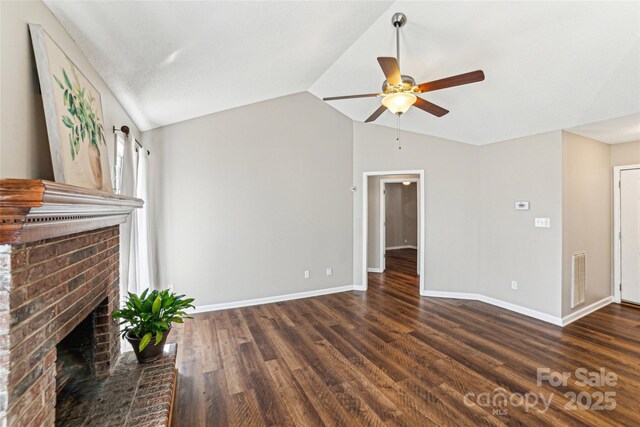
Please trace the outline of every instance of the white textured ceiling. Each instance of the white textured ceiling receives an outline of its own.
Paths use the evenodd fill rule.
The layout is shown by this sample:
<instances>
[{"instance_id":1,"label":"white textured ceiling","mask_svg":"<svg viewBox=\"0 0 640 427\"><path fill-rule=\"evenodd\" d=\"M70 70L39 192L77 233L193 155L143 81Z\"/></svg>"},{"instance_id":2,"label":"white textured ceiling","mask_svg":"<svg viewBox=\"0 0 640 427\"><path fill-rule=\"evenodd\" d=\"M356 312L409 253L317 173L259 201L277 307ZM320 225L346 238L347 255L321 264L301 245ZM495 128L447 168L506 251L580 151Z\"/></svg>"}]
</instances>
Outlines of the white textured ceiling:
<instances>
[{"instance_id":1,"label":"white textured ceiling","mask_svg":"<svg viewBox=\"0 0 640 427\"><path fill-rule=\"evenodd\" d=\"M402 11L408 15L408 24L402 29L401 69L420 83L482 68L487 78L484 82L433 92L422 97L452 111L440 119L413 108L402 117L401 128L478 145L640 113L640 2L294 2L64 2L48 0L46 4L66 28L142 130L147 129L267 99L307 90L319 97L377 92L384 78L375 57L395 55L394 32L389 20L394 11ZM332 101L331 105L355 120L363 121L379 106L379 98ZM396 119L387 111L375 123L396 127Z\"/></svg>"},{"instance_id":2,"label":"white textured ceiling","mask_svg":"<svg viewBox=\"0 0 640 427\"><path fill-rule=\"evenodd\" d=\"M601 121L567 129L570 132L609 144L613 144L640 141L640 113L639 113L612 119Z\"/></svg>"},{"instance_id":3,"label":"white textured ceiling","mask_svg":"<svg viewBox=\"0 0 640 427\"><path fill-rule=\"evenodd\" d=\"M145 130L264 100L307 90L319 77L381 14L392 2L306 2L120 1L48 1L44 2L73 38L141 130Z\"/></svg>"}]
</instances>

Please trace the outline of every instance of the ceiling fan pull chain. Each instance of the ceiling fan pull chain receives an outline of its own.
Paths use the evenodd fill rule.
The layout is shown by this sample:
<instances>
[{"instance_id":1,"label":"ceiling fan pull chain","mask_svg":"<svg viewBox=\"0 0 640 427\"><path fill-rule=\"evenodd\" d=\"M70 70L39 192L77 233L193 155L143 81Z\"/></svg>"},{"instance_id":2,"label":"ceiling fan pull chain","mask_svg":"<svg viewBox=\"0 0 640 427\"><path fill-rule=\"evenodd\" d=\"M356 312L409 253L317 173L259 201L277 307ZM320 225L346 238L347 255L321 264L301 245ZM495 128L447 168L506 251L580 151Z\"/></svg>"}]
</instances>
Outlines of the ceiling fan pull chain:
<instances>
[{"instance_id":1,"label":"ceiling fan pull chain","mask_svg":"<svg viewBox=\"0 0 640 427\"><path fill-rule=\"evenodd\" d=\"M400 135L400 117L398 114L397 119L397 135L396 140L398 144L398 149L400 150L402 149Z\"/></svg>"}]
</instances>

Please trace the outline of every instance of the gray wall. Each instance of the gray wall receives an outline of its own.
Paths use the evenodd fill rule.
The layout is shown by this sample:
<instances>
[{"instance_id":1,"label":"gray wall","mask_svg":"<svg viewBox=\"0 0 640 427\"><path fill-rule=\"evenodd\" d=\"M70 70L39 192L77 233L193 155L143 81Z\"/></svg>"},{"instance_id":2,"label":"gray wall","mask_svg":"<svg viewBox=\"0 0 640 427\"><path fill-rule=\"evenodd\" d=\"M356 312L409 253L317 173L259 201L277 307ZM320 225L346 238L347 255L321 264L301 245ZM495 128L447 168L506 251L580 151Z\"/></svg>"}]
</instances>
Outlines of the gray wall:
<instances>
[{"instance_id":1,"label":"gray wall","mask_svg":"<svg viewBox=\"0 0 640 427\"><path fill-rule=\"evenodd\" d=\"M390 248L402 246L417 246L417 183L411 183L407 187L401 183L389 183L386 185L385 220L386 226L385 243L385 247Z\"/></svg>"},{"instance_id":2,"label":"gray wall","mask_svg":"<svg viewBox=\"0 0 640 427\"><path fill-rule=\"evenodd\" d=\"M640 141L631 142L622 144L617 144L611 145L611 166L619 166L635 164L640 164Z\"/></svg>"},{"instance_id":3,"label":"gray wall","mask_svg":"<svg viewBox=\"0 0 640 427\"><path fill-rule=\"evenodd\" d=\"M563 271L563 299L562 314L565 316L606 297L612 295L612 272L611 261L612 221L611 217L612 203L612 176L610 162L611 146L579 135L563 132L563 253L562 257ZM571 308L571 295L572 253L586 251L587 255L587 286L584 304Z\"/></svg>"},{"instance_id":4,"label":"gray wall","mask_svg":"<svg viewBox=\"0 0 640 427\"><path fill-rule=\"evenodd\" d=\"M401 133L402 149L398 150L395 129L375 125L353 122L353 184L359 188L353 195L354 217L353 227L354 283L361 286L363 282L362 271L362 228L363 212L362 181L364 172L379 171L425 170L426 246L424 252L426 286L428 290L475 292L477 273L477 184L478 178L477 147L448 140L407 132Z\"/></svg>"},{"instance_id":5,"label":"gray wall","mask_svg":"<svg viewBox=\"0 0 640 427\"><path fill-rule=\"evenodd\" d=\"M478 290L481 294L559 317L561 309L561 295L562 203L562 147L561 132L557 131L488 145L480 148L479 166L480 172L480 201ZM534 217L550 217L552 228L534 228ZM530 211L516 211L513 203L518 200L529 200ZM518 290L511 290L511 280L518 281Z\"/></svg>"},{"instance_id":6,"label":"gray wall","mask_svg":"<svg viewBox=\"0 0 640 427\"><path fill-rule=\"evenodd\" d=\"M377 269L381 268L380 257L380 245L381 241L380 230L380 183L381 179L407 178L419 178L419 175L383 175L379 176L372 176L368 177L368 241L367 239L368 250L367 267Z\"/></svg>"},{"instance_id":7,"label":"gray wall","mask_svg":"<svg viewBox=\"0 0 640 427\"><path fill-rule=\"evenodd\" d=\"M196 298L196 305L230 302L347 285L352 285L352 207L351 203L352 159L352 121L309 93L300 93L214 114L145 132L142 138L154 155L151 171L151 211L157 215L153 225L158 237L156 248L159 285L169 285ZM325 267L332 267L334 275L327 277L325 273ZM311 270L311 279L303 279L304 270Z\"/></svg>"},{"instance_id":8,"label":"gray wall","mask_svg":"<svg viewBox=\"0 0 640 427\"><path fill-rule=\"evenodd\" d=\"M2 64L0 79L1 104L0 129L0 178L40 178L54 180L42 101L27 23L40 24L98 90L101 95L105 128L110 130L113 125L129 125L134 135L139 135L136 126L71 38L44 4L40 1L0 1L0 60ZM112 163L114 141L110 131L106 136L110 154L109 158Z\"/></svg>"}]
</instances>

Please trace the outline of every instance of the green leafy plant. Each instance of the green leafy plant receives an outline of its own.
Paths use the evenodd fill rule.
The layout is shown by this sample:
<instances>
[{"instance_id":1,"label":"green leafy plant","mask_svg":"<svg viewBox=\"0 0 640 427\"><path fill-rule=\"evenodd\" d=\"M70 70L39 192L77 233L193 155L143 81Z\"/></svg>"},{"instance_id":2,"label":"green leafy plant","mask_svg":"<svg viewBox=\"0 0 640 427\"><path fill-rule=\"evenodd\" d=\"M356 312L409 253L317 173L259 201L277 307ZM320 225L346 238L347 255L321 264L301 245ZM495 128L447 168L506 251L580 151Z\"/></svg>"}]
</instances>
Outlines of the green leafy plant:
<instances>
[{"instance_id":1,"label":"green leafy plant","mask_svg":"<svg viewBox=\"0 0 640 427\"><path fill-rule=\"evenodd\" d=\"M80 149L80 142L88 142L94 146L98 151L98 155L100 155L99 145L106 145L103 126L93 107L95 99L90 91L86 91L80 84L75 68L71 67L74 79L72 83L64 67L62 70L62 80L53 74L53 77L63 92L63 97L64 105L70 115L62 115L61 119L63 124L70 129L69 140L72 158L74 160Z\"/></svg>"},{"instance_id":2,"label":"green leafy plant","mask_svg":"<svg viewBox=\"0 0 640 427\"><path fill-rule=\"evenodd\" d=\"M119 325L126 325L120 333L124 337L127 333L129 337L140 339L139 350L142 351L150 342L155 335L155 344L159 344L173 323L183 323L183 318L193 318L184 311L192 307L193 298L184 298L186 295L178 295L167 290L160 291L156 290L149 292L145 289L140 296L130 292L128 294L128 299L124 308L113 311L113 318L121 320Z\"/></svg>"}]
</instances>

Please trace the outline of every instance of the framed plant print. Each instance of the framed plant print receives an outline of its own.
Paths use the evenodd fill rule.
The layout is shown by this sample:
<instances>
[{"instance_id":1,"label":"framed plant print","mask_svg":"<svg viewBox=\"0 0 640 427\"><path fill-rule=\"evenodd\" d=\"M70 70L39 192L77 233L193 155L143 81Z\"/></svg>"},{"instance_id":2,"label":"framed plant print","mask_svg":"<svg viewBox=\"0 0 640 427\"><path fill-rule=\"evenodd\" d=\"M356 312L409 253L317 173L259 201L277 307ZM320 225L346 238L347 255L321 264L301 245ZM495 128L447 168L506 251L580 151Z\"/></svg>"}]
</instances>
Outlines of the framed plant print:
<instances>
[{"instance_id":1,"label":"framed plant print","mask_svg":"<svg viewBox=\"0 0 640 427\"><path fill-rule=\"evenodd\" d=\"M47 129L55 179L58 182L104 191L112 192L109 159L100 94L92 84L49 36L40 25L29 24L30 31L42 95Z\"/></svg>"}]
</instances>

